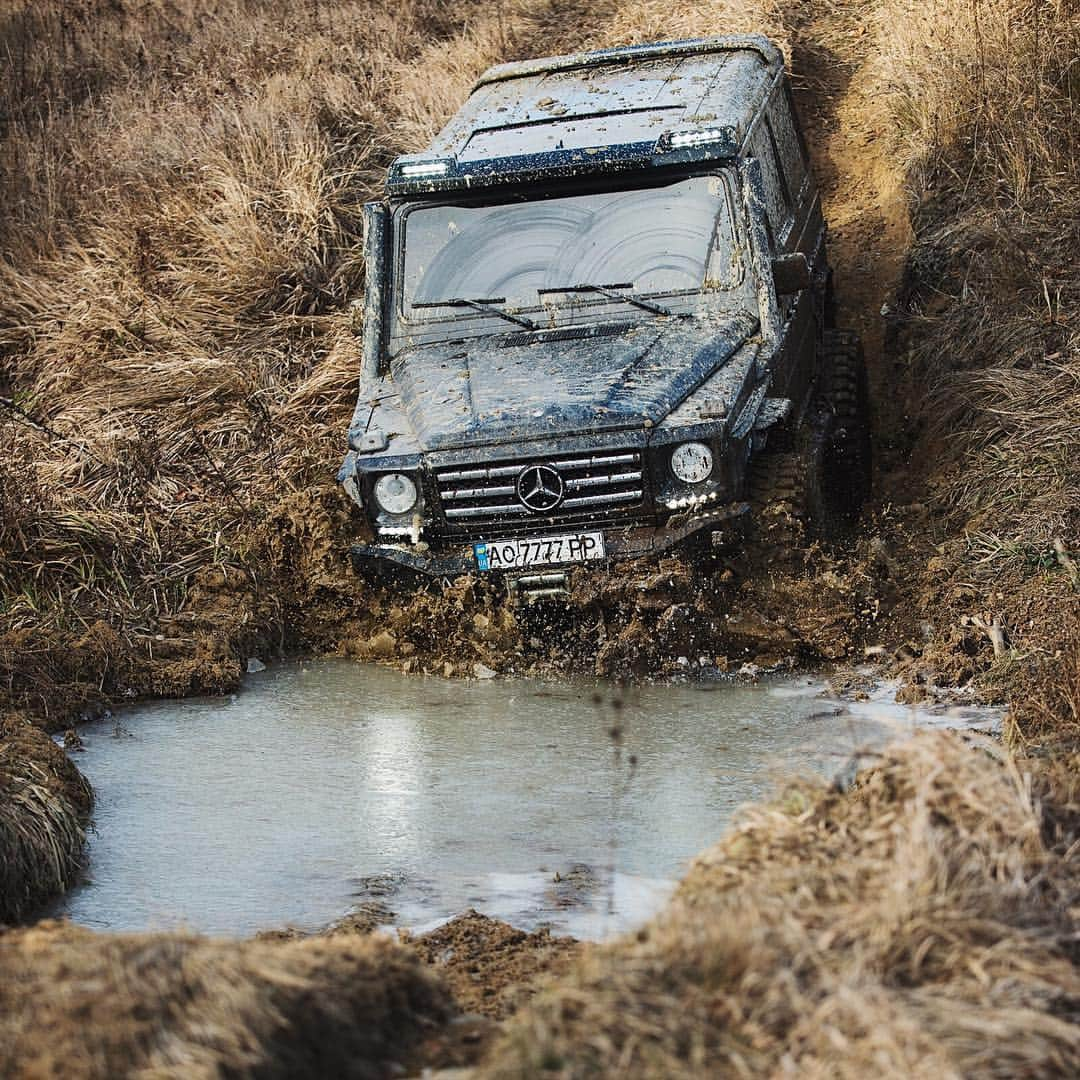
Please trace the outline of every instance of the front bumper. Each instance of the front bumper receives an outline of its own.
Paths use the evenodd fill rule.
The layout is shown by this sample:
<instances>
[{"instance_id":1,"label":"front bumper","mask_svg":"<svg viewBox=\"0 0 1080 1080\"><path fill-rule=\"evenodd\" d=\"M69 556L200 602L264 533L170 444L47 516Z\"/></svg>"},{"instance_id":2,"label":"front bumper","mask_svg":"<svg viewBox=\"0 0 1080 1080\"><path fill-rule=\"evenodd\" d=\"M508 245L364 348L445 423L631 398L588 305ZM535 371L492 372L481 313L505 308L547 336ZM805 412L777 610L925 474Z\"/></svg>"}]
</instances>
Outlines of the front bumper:
<instances>
[{"instance_id":1,"label":"front bumper","mask_svg":"<svg viewBox=\"0 0 1080 1080\"><path fill-rule=\"evenodd\" d=\"M463 575L479 573L472 547L472 543L456 546L444 553L418 552L406 546L376 544L352 546L351 553L354 570L365 579L377 583L397 583L420 587L452 580ZM703 540L747 513L750 504L738 502L711 508L704 512L676 516L660 527L603 528L607 563L656 555ZM483 576L491 578L509 578L532 570L489 572ZM544 565L536 568L539 572L556 571L582 563Z\"/></svg>"}]
</instances>

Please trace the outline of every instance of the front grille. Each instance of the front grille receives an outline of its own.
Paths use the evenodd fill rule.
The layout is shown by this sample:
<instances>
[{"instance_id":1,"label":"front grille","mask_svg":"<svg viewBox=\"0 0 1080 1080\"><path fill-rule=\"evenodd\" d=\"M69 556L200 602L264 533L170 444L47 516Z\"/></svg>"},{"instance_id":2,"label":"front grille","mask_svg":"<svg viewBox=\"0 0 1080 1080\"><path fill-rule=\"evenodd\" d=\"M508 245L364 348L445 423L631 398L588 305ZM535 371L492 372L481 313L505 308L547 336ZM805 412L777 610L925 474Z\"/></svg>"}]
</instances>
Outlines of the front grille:
<instances>
[{"instance_id":1,"label":"front grille","mask_svg":"<svg viewBox=\"0 0 1080 1080\"><path fill-rule=\"evenodd\" d=\"M436 471L436 484L448 528L456 533L478 525L498 525L517 532L531 523L594 520L602 514L604 519L640 515L644 499L644 481L641 452L636 450L621 450L589 454L571 454L493 463L482 467L454 467ZM564 494L560 503L551 510L534 512L522 504L517 495L517 479L525 468L547 464L557 470L564 484Z\"/></svg>"}]
</instances>

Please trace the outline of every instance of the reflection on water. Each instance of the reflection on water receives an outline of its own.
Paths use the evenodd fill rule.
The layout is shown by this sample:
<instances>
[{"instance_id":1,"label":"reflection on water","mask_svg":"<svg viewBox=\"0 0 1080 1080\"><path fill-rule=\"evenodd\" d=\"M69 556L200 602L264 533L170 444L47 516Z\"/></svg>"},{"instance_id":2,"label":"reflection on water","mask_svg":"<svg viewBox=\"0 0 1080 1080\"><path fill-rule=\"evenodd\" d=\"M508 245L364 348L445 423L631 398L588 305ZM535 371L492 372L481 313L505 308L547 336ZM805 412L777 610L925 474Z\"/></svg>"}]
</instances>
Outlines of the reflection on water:
<instances>
[{"instance_id":1,"label":"reflection on water","mask_svg":"<svg viewBox=\"0 0 1080 1080\"><path fill-rule=\"evenodd\" d=\"M912 727L916 715L900 706L842 704L819 696L820 683L803 678L762 685L666 684L619 690L600 684L521 681L447 682L342 660L279 665L252 677L238 697L151 703L81 729L86 748L77 761L97 790L96 828L89 845L89 881L68 896L64 909L77 922L117 931L178 926L210 933L244 934L289 923L314 930L375 897L396 911L399 925L426 928L470 906L530 929L542 924L583 937L600 938L642 922L660 906L692 856L717 838L739 805L769 795L778 776L812 768L836 774L855 756Z\"/></svg>"}]
</instances>

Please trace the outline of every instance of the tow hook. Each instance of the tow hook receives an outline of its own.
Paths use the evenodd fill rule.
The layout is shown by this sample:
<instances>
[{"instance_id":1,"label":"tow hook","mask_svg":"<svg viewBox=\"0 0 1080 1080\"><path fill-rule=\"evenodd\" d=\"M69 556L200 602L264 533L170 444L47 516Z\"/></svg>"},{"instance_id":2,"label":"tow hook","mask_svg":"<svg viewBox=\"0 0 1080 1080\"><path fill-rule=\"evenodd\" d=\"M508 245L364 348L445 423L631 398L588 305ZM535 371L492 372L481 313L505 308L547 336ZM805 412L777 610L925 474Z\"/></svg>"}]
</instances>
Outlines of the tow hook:
<instances>
[{"instance_id":1,"label":"tow hook","mask_svg":"<svg viewBox=\"0 0 1080 1080\"><path fill-rule=\"evenodd\" d=\"M507 579L507 591L512 602L527 605L541 600L570 595L569 576L566 571L551 571L543 573L523 575Z\"/></svg>"}]
</instances>

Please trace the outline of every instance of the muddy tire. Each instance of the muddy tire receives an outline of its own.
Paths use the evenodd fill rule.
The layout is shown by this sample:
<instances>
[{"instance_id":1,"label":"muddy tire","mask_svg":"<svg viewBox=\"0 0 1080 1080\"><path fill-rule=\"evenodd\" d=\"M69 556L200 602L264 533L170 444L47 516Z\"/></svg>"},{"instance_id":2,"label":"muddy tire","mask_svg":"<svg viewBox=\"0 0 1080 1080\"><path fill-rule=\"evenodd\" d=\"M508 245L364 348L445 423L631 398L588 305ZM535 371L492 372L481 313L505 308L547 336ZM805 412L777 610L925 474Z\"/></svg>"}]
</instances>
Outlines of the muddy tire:
<instances>
[{"instance_id":1,"label":"muddy tire","mask_svg":"<svg viewBox=\"0 0 1080 1080\"><path fill-rule=\"evenodd\" d=\"M782 554L802 547L806 537L805 463L799 452L765 452L753 459L750 465L748 500L751 506L757 541L771 553Z\"/></svg>"},{"instance_id":2,"label":"muddy tire","mask_svg":"<svg viewBox=\"0 0 1080 1080\"><path fill-rule=\"evenodd\" d=\"M828 495L833 516L843 525L850 525L857 519L872 486L872 453L870 428L868 379L861 342L855 333L832 330L822 336L822 406L832 414L833 422L829 445L823 464L829 487Z\"/></svg>"},{"instance_id":3,"label":"muddy tire","mask_svg":"<svg viewBox=\"0 0 1080 1080\"><path fill-rule=\"evenodd\" d=\"M867 381L862 349L856 334L826 330L822 345L822 375L819 393L795 440L795 448L781 452L766 451L750 463L749 496L759 541L772 553L798 550L811 540L839 540L857 518L871 487L871 462Z\"/></svg>"}]
</instances>

